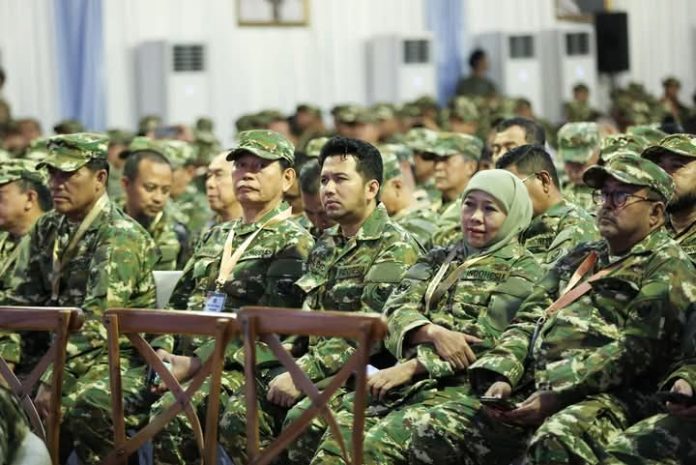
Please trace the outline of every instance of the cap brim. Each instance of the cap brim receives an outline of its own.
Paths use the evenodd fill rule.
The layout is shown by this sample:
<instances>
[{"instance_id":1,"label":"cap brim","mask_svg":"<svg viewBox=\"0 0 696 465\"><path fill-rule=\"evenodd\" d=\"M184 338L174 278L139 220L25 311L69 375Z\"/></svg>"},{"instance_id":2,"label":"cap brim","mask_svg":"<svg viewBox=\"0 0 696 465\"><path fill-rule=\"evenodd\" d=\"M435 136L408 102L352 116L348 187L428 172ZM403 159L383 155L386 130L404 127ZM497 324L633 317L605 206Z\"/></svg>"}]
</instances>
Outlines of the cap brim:
<instances>
[{"instance_id":1,"label":"cap brim","mask_svg":"<svg viewBox=\"0 0 696 465\"><path fill-rule=\"evenodd\" d=\"M584 163L592 156L593 148L587 148L559 149L558 153L561 159L565 162L569 162Z\"/></svg>"},{"instance_id":2,"label":"cap brim","mask_svg":"<svg viewBox=\"0 0 696 465\"><path fill-rule=\"evenodd\" d=\"M662 155L666 153L672 154L684 157L696 158L696 156L686 153L679 151L672 150L663 146L655 145L647 148L642 152L641 157L649 160L654 161Z\"/></svg>"},{"instance_id":3,"label":"cap brim","mask_svg":"<svg viewBox=\"0 0 696 465\"><path fill-rule=\"evenodd\" d=\"M36 169L40 169L46 167L51 167L66 172L73 172L78 170L89 162L89 159L71 159L67 157L62 160L60 156L50 155L36 164Z\"/></svg>"},{"instance_id":4,"label":"cap brim","mask_svg":"<svg viewBox=\"0 0 696 465\"><path fill-rule=\"evenodd\" d=\"M605 166L594 165L586 170L583 174L583 180L585 184L596 189L600 189L608 177L611 177L625 184L650 187L646 184L637 184L634 179L628 178L622 172L609 169Z\"/></svg>"},{"instance_id":5,"label":"cap brim","mask_svg":"<svg viewBox=\"0 0 696 465\"><path fill-rule=\"evenodd\" d=\"M256 148L239 147L234 149L229 152L226 158L229 161L233 161L240 156L246 153L256 156L263 159L270 160L278 160L284 157L282 157Z\"/></svg>"}]
</instances>

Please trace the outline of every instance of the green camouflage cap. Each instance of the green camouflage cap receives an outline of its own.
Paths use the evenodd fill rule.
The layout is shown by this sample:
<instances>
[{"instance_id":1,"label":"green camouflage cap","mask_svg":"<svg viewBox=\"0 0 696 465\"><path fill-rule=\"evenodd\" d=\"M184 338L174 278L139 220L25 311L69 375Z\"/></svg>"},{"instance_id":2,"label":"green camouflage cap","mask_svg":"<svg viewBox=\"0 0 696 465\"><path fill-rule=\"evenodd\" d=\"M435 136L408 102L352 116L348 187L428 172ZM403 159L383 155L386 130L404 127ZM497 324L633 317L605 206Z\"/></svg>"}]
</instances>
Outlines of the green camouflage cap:
<instances>
[{"instance_id":1,"label":"green camouflage cap","mask_svg":"<svg viewBox=\"0 0 696 465\"><path fill-rule=\"evenodd\" d=\"M328 141L330 137L319 137L310 140L307 145L305 151L306 155L311 158L318 158L320 154L321 150Z\"/></svg>"},{"instance_id":2,"label":"green camouflage cap","mask_svg":"<svg viewBox=\"0 0 696 465\"><path fill-rule=\"evenodd\" d=\"M150 151L158 153L166 158L175 169L185 166L194 162L196 157L195 151L192 145L184 141L165 139L160 139L156 140L143 136L136 136L129 145L127 150L120 154L120 158L125 158L137 152Z\"/></svg>"},{"instance_id":3,"label":"green camouflage cap","mask_svg":"<svg viewBox=\"0 0 696 465\"><path fill-rule=\"evenodd\" d=\"M236 120L235 125L237 132L240 132L257 128L258 126L256 119L256 115L252 114L246 114L241 116Z\"/></svg>"},{"instance_id":4,"label":"green camouflage cap","mask_svg":"<svg viewBox=\"0 0 696 465\"><path fill-rule=\"evenodd\" d=\"M67 134L50 137L47 142L47 146L48 156L37 165L39 169L45 166L50 166L59 170L67 172L76 171L93 159L106 159L109 139L107 135L94 133L78 133L74 134Z\"/></svg>"},{"instance_id":5,"label":"green camouflage cap","mask_svg":"<svg viewBox=\"0 0 696 465\"><path fill-rule=\"evenodd\" d=\"M602 160L606 160L610 157L620 152L630 152L638 156L641 154L644 149L650 145L646 139L638 135L626 134L616 134L608 136L601 141L600 157Z\"/></svg>"},{"instance_id":6,"label":"green camouflage cap","mask_svg":"<svg viewBox=\"0 0 696 465\"><path fill-rule=\"evenodd\" d=\"M111 129L106 131L110 141L110 145L129 145L132 140L134 136L131 132L119 129Z\"/></svg>"},{"instance_id":7,"label":"green camouflage cap","mask_svg":"<svg viewBox=\"0 0 696 465\"><path fill-rule=\"evenodd\" d=\"M392 146L392 144L377 145L377 148L382 156L383 170L383 180L386 182L402 175L398 158L395 151Z\"/></svg>"},{"instance_id":8,"label":"green camouflage cap","mask_svg":"<svg viewBox=\"0 0 696 465\"><path fill-rule=\"evenodd\" d=\"M411 102L420 108L421 112L428 110L438 110L439 106L437 100L431 96L425 95Z\"/></svg>"},{"instance_id":9,"label":"green camouflage cap","mask_svg":"<svg viewBox=\"0 0 696 465\"><path fill-rule=\"evenodd\" d=\"M672 134L662 139L657 145L653 145L644 150L642 154L643 157L653 161L657 160L663 153L671 153L685 157L696 158L696 135L688 134Z\"/></svg>"},{"instance_id":10,"label":"green camouflage cap","mask_svg":"<svg viewBox=\"0 0 696 465\"><path fill-rule=\"evenodd\" d=\"M79 121L74 119L67 119L61 121L57 124L53 128L56 134L62 135L69 134L81 133L85 131L83 124Z\"/></svg>"},{"instance_id":11,"label":"green camouflage cap","mask_svg":"<svg viewBox=\"0 0 696 465\"><path fill-rule=\"evenodd\" d=\"M338 110L335 116L340 123L347 124L364 124L377 122L376 121L375 115L370 112L368 108L357 105L346 105L343 109Z\"/></svg>"},{"instance_id":12,"label":"green camouflage cap","mask_svg":"<svg viewBox=\"0 0 696 465\"><path fill-rule=\"evenodd\" d=\"M629 153L617 153L608 160L604 166L593 165L584 172L583 179L588 186L598 189L602 187L607 177L611 176L617 180L627 184L647 187L659 194L665 201L669 201L673 195L675 187L671 176L656 164L648 160Z\"/></svg>"},{"instance_id":13,"label":"green camouflage cap","mask_svg":"<svg viewBox=\"0 0 696 465\"><path fill-rule=\"evenodd\" d=\"M202 131L213 132L214 128L214 124L211 118L205 117L201 117L199 118L198 118L195 125L195 129L199 131Z\"/></svg>"},{"instance_id":14,"label":"green camouflage cap","mask_svg":"<svg viewBox=\"0 0 696 465\"><path fill-rule=\"evenodd\" d=\"M438 132L427 128L414 128L409 130L405 138L405 145L415 152L431 152L438 138Z\"/></svg>"},{"instance_id":15,"label":"green camouflage cap","mask_svg":"<svg viewBox=\"0 0 696 465\"><path fill-rule=\"evenodd\" d=\"M312 114L317 117L321 117L322 113L322 110L318 106L307 103L302 103L296 106L296 113L302 111L304 111Z\"/></svg>"},{"instance_id":16,"label":"green camouflage cap","mask_svg":"<svg viewBox=\"0 0 696 465\"><path fill-rule=\"evenodd\" d=\"M483 142L477 137L465 134L446 132L441 132L437 134L437 138L431 149L426 151L441 157L446 157L461 154L478 161L480 159L483 148Z\"/></svg>"},{"instance_id":17,"label":"green camouflage cap","mask_svg":"<svg viewBox=\"0 0 696 465\"><path fill-rule=\"evenodd\" d=\"M626 129L627 134L636 135L640 136L646 139L649 145L655 145L659 143L662 139L668 135L668 134L660 129L653 125L634 125L630 126Z\"/></svg>"},{"instance_id":18,"label":"green camouflage cap","mask_svg":"<svg viewBox=\"0 0 696 465\"><path fill-rule=\"evenodd\" d=\"M400 143L390 143L388 144L383 144L379 145L380 152L384 153L384 150L394 154L399 162L406 161L413 164L413 150L404 144Z\"/></svg>"},{"instance_id":19,"label":"green camouflage cap","mask_svg":"<svg viewBox=\"0 0 696 465\"><path fill-rule=\"evenodd\" d=\"M668 76L661 82L664 87L676 85L674 86L681 86L681 83L679 79L674 76Z\"/></svg>"},{"instance_id":20,"label":"green camouflage cap","mask_svg":"<svg viewBox=\"0 0 696 465\"><path fill-rule=\"evenodd\" d=\"M37 163L33 161L24 159L15 159L11 160L5 161L0 165L0 185L22 179L35 182L38 182L45 185L48 183L48 177L45 170L41 170L36 167Z\"/></svg>"},{"instance_id":21,"label":"green camouflage cap","mask_svg":"<svg viewBox=\"0 0 696 465\"><path fill-rule=\"evenodd\" d=\"M39 137L32 141L24 157L35 162L39 162L47 158L49 154L47 146L49 139L48 137Z\"/></svg>"},{"instance_id":22,"label":"green camouflage cap","mask_svg":"<svg viewBox=\"0 0 696 465\"><path fill-rule=\"evenodd\" d=\"M475 104L469 97L459 96L452 100L449 108L450 112L449 117L458 119L463 122L478 121L480 116L479 112Z\"/></svg>"},{"instance_id":23,"label":"green camouflage cap","mask_svg":"<svg viewBox=\"0 0 696 465\"><path fill-rule=\"evenodd\" d=\"M331 108L330 113L332 116L337 117L338 114L346 108L352 105L350 104L337 104Z\"/></svg>"},{"instance_id":24,"label":"green camouflage cap","mask_svg":"<svg viewBox=\"0 0 696 465\"><path fill-rule=\"evenodd\" d=\"M397 111L397 115L401 118L417 118L423 115L420 107L414 103L406 103Z\"/></svg>"},{"instance_id":25,"label":"green camouflage cap","mask_svg":"<svg viewBox=\"0 0 696 465\"><path fill-rule=\"evenodd\" d=\"M600 147L600 139L598 125L593 122L576 122L566 124L561 127L557 135L559 149L558 152L563 161L579 163L586 163L591 157L594 151Z\"/></svg>"},{"instance_id":26,"label":"green camouflage cap","mask_svg":"<svg viewBox=\"0 0 696 465\"><path fill-rule=\"evenodd\" d=\"M286 116L278 110L272 109L267 109L259 112L256 116L257 125L262 126L266 126L274 122L278 121L282 121L286 120Z\"/></svg>"},{"instance_id":27,"label":"green camouflage cap","mask_svg":"<svg viewBox=\"0 0 696 465\"><path fill-rule=\"evenodd\" d=\"M280 134L274 131L268 130L259 129L241 132L237 137L239 142L237 146L228 153L227 160L233 160L239 155L249 152L261 158L269 160L274 160L285 159L293 166L295 162L294 149L293 144Z\"/></svg>"},{"instance_id":28,"label":"green camouflage cap","mask_svg":"<svg viewBox=\"0 0 696 465\"><path fill-rule=\"evenodd\" d=\"M374 114L375 118L379 121L387 120L395 118L396 114L395 106L393 104L385 103L378 103L373 105L370 110Z\"/></svg>"}]
</instances>

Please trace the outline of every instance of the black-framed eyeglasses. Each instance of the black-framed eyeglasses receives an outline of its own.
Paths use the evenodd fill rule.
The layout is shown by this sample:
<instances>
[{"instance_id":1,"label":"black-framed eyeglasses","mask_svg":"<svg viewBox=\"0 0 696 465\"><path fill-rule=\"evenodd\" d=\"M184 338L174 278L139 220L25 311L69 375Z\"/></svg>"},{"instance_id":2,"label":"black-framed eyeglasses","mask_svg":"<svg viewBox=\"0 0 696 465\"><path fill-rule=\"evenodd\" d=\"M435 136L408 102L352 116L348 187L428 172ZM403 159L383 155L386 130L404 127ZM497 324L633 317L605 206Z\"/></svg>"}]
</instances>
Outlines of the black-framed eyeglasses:
<instances>
[{"instance_id":1,"label":"black-framed eyeglasses","mask_svg":"<svg viewBox=\"0 0 696 465\"><path fill-rule=\"evenodd\" d=\"M595 190L592 194L593 202L598 205L603 205L609 203L616 208L622 208L626 206L631 198L639 199L635 202L646 201L653 202L657 200L633 194L629 192L621 191L604 192L600 190Z\"/></svg>"}]
</instances>

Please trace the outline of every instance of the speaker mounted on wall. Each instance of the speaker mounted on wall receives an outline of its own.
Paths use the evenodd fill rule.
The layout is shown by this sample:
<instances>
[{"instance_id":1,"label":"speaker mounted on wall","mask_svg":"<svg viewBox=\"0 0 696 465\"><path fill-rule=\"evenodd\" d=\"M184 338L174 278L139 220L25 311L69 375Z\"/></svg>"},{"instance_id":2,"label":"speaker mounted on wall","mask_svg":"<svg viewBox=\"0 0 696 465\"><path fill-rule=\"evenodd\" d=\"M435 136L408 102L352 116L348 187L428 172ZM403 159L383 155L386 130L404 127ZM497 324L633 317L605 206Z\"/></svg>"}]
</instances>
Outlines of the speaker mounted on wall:
<instances>
[{"instance_id":1,"label":"speaker mounted on wall","mask_svg":"<svg viewBox=\"0 0 696 465\"><path fill-rule=\"evenodd\" d=\"M612 12L610 13L597 13L595 16L595 21L597 52L597 59L598 71L602 73L616 73L630 70L629 49L629 45L627 13L623 12Z\"/></svg>"}]
</instances>

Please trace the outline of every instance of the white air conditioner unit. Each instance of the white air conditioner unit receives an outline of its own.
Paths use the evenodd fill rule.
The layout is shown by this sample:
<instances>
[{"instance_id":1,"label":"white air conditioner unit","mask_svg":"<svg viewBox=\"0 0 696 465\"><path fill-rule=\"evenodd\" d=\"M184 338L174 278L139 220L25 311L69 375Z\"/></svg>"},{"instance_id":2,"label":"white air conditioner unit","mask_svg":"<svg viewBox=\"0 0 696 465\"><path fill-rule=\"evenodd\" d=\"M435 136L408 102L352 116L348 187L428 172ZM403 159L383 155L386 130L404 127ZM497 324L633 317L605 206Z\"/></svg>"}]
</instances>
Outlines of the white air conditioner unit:
<instances>
[{"instance_id":1,"label":"white air conditioner unit","mask_svg":"<svg viewBox=\"0 0 696 465\"><path fill-rule=\"evenodd\" d=\"M140 117L150 114L160 115L165 123L189 122L200 116L210 114L211 110L210 83L206 45L199 43L171 43L164 41L143 42L137 50L138 113Z\"/></svg>"},{"instance_id":2,"label":"white air conditioner unit","mask_svg":"<svg viewBox=\"0 0 696 465\"><path fill-rule=\"evenodd\" d=\"M543 77L544 95L544 102L541 111L544 116L554 122L559 122L563 120L562 107L563 102L572 100L572 87L581 82L589 87L592 106L596 106L596 99L598 91L598 78L596 60L596 46L593 27L578 25L558 30L542 31L541 36L541 58Z\"/></svg>"},{"instance_id":3,"label":"white air conditioner unit","mask_svg":"<svg viewBox=\"0 0 696 465\"><path fill-rule=\"evenodd\" d=\"M384 102L400 103L415 99L424 95L436 95L436 71L432 35L424 33L420 34L375 36L367 43L367 70L368 74L367 91L367 99L369 103Z\"/></svg>"},{"instance_id":4,"label":"white air conditioner unit","mask_svg":"<svg viewBox=\"0 0 696 465\"><path fill-rule=\"evenodd\" d=\"M498 85L500 94L514 98L521 97L527 98L532 104L534 108L540 108L542 101L542 78L538 47L538 38L536 34L523 32L515 33L504 33L488 33L479 35L474 38L475 46L484 50L489 58L490 70L490 76Z\"/></svg>"}]
</instances>

